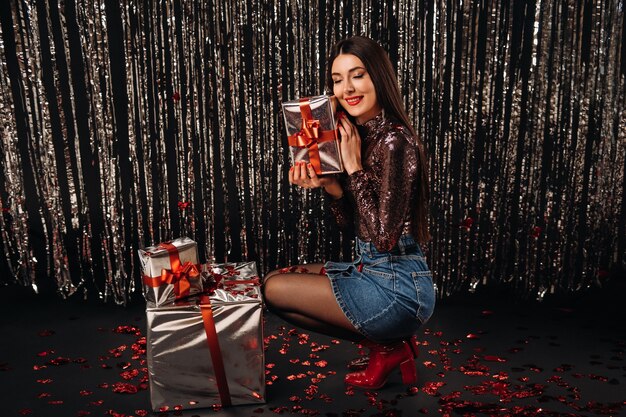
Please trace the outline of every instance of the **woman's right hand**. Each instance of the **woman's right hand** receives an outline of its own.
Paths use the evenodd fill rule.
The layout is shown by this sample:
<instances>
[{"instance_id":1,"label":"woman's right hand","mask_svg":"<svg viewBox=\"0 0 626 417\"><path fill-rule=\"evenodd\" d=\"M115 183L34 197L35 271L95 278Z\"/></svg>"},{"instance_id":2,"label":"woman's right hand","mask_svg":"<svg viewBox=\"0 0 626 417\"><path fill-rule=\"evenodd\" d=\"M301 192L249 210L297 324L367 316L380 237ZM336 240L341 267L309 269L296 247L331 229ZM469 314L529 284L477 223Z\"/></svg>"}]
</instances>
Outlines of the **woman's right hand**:
<instances>
[{"instance_id":1,"label":"woman's right hand","mask_svg":"<svg viewBox=\"0 0 626 417\"><path fill-rule=\"evenodd\" d=\"M328 176L318 177L314 169L310 163L306 163L302 161L298 161L294 166L290 168L289 175L289 183L308 189L321 187L336 200L343 196L343 190L339 182L335 176Z\"/></svg>"}]
</instances>

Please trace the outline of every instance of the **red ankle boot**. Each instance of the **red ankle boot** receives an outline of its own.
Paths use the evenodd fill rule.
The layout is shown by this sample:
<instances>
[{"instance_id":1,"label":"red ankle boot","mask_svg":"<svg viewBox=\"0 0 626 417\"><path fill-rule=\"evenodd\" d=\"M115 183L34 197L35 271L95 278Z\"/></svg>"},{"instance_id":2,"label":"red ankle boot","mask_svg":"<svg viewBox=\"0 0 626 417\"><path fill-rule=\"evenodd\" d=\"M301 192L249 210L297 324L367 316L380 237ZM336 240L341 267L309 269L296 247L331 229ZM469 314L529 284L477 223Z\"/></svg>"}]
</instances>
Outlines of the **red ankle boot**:
<instances>
[{"instance_id":1,"label":"red ankle boot","mask_svg":"<svg viewBox=\"0 0 626 417\"><path fill-rule=\"evenodd\" d=\"M345 378L346 384L367 389L378 389L384 386L390 373L399 366L404 384L411 384L416 382L417 378L414 357L414 352L410 345L406 340L392 345L382 345L371 343L366 344L370 347L369 363L366 370L347 374Z\"/></svg>"},{"instance_id":2,"label":"red ankle boot","mask_svg":"<svg viewBox=\"0 0 626 417\"><path fill-rule=\"evenodd\" d=\"M352 360L347 364L347 368L352 371L358 371L365 370L369 363L369 356L361 356ZM412 349L414 357L417 358L418 356L418 349L419 343L416 336L414 335L407 341Z\"/></svg>"}]
</instances>

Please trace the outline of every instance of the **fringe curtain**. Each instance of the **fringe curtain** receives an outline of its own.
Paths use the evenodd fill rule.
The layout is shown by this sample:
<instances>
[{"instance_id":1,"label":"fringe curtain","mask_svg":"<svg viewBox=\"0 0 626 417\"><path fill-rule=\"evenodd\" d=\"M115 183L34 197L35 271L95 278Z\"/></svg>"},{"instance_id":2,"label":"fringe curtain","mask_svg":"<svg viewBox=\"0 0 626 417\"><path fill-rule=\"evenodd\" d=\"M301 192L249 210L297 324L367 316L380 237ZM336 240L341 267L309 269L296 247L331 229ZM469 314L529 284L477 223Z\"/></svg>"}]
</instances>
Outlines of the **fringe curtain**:
<instances>
[{"instance_id":1,"label":"fringe curtain","mask_svg":"<svg viewBox=\"0 0 626 417\"><path fill-rule=\"evenodd\" d=\"M140 290L137 248L185 235L199 242L201 261L256 260L262 271L298 263L352 258L353 241L339 234L328 215L320 191L296 190L286 180L290 164L280 106L282 101L322 93L325 58L333 42L356 33L374 38L390 52L410 116L429 150L433 241L426 248L440 297L494 283L509 285L523 297L575 291L604 285L612 271L626 264L625 120L626 26L622 1L556 0L477 1L269 0L202 1L180 0L12 0L0 2L0 156L1 240L5 254L0 257L1 283L13 283L124 304Z\"/></svg>"}]
</instances>

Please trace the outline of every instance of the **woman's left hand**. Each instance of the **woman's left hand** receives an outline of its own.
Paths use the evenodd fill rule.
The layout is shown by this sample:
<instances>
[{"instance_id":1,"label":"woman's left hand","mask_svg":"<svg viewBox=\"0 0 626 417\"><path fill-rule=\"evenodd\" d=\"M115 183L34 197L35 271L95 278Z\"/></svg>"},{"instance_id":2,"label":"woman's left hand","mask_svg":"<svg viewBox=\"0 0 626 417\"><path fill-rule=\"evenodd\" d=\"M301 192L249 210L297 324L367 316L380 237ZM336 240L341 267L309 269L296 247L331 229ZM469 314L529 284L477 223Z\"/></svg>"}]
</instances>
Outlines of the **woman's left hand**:
<instances>
[{"instance_id":1,"label":"woman's left hand","mask_svg":"<svg viewBox=\"0 0 626 417\"><path fill-rule=\"evenodd\" d=\"M363 169L361 162L361 139L357 129L345 116L340 117L338 126L341 137L341 154L343 165L348 174L350 175L355 172Z\"/></svg>"}]
</instances>

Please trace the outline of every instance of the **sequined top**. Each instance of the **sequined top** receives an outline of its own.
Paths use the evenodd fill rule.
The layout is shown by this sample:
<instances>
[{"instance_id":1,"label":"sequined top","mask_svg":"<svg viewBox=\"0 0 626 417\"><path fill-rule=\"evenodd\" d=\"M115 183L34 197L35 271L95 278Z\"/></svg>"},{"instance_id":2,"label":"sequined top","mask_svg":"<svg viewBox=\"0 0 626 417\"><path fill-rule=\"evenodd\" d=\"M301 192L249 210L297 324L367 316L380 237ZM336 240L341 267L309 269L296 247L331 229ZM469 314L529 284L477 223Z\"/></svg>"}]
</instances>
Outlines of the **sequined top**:
<instances>
[{"instance_id":1,"label":"sequined top","mask_svg":"<svg viewBox=\"0 0 626 417\"><path fill-rule=\"evenodd\" d=\"M361 126L357 126L361 139L363 169L348 176L344 175L339 178L344 190L344 195L338 200L331 200L330 209L336 221L341 228L355 227L356 234L361 240L372 242L378 251L385 252L392 250L402 233L410 233L417 237L417 226L416 193L419 158L416 138L402 124L385 116L381 113Z\"/></svg>"}]
</instances>

